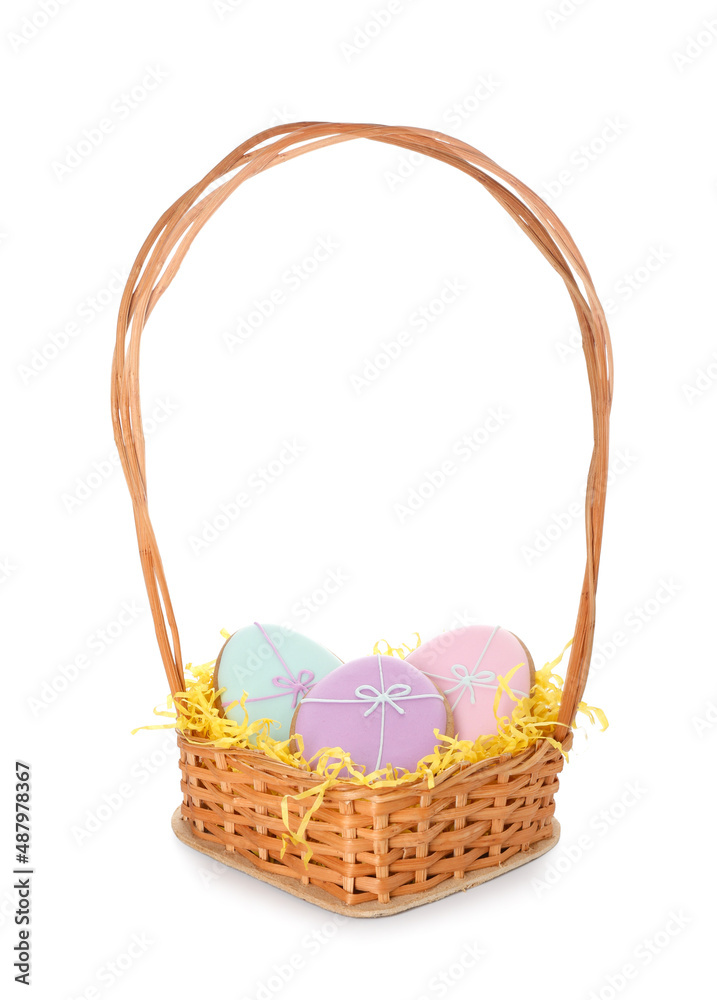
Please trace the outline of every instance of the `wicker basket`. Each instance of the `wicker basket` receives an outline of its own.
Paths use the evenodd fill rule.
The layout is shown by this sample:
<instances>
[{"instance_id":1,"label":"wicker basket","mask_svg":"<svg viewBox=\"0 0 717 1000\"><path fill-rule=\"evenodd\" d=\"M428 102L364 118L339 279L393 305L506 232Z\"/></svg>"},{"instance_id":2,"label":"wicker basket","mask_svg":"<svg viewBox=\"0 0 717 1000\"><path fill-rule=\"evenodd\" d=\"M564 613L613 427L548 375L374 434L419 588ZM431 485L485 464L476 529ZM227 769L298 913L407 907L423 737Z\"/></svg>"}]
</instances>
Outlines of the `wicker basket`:
<instances>
[{"instance_id":1,"label":"wicker basket","mask_svg":"<svg viewBox=\"0 0 717 1000\"><path fill-rule=\"evenodd\" d=\"M430 788L426 780L382 789L346 783L329 788L307 826L305 844L286 842L281 802L288 802L292 830L309 807L290 798L323 779L277 762L255 749L222 751L178 738L183 800L172 821L177 836L198 850L326 908L357 916L384 916L485 881L542 854L557 842L558 826L552 815L563 755L545 739L514 756L506 755L444 772ZM505 208L563 278L577 314L588 371L594 426L594 448L588 476L585 517L587 561L555 738L569 748L573 719L587 679L595 625L595 600L608 470L608 437L612 384L612 363L607 323L587 268L570 235L549 207L532 191L471 146L444 134L415 128L309 122L268 129L239 146L166 211L147 238L129 276L120 309L112 381L112 407L115 436L132 499L141 560L160 651L172 694L184 691L183 663L178 631L147 504L145 457L138 380L140 338L150 313L175 276L183 258L202 226L240 184L259 172L317 148L359 137L398 146L444 161L473 177Z\"/></svg>"}]
</instances>

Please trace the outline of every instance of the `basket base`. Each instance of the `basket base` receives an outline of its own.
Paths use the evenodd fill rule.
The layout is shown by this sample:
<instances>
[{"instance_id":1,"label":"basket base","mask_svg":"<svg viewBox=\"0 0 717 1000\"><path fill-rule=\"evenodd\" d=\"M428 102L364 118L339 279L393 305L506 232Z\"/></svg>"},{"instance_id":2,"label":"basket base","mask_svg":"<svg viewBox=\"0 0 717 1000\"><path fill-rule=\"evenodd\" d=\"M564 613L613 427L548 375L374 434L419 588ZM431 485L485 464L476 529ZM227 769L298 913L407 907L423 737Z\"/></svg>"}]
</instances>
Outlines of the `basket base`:
<instances>
[{"instance_id":1,"label":"basket base","mask_svg":"<svg viewBox=\"0 0 717 1000\"><path fill-rule=\"evenodd\" d=\"M449 879L434 888L408 897L402 896L388 903L366 902L353 905L343 904L321 888L310 885L303 885L300 881L284 876L272 875L254 866L235 853L195 836L188 822L182 818L181 807L177 807L172 817L172 828L178 839L188 846L229 867L233 868L322 908L348 917L367 918L389 916L442 898L488 881L532 861L551 850L557 844L560 834L560 827L556 819L552 819L554 834L551 838L541 841L528 851L515 854L503 864L494 868L468 874L462 879Z\"/></svg>"}]
</instances>

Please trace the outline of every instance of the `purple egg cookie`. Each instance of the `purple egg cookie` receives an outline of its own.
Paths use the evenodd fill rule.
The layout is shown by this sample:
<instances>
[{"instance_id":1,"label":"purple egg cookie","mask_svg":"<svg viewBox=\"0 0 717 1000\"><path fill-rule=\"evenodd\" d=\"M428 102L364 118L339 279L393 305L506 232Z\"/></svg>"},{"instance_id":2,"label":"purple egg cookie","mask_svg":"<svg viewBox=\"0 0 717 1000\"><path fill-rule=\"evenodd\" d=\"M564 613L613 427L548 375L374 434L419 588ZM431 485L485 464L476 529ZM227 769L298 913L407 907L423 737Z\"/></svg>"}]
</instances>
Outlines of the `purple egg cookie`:
<instances>
[{"instance_id":1,"label":"purple egg cookie","mask_svg":"<svg viewBox=\"0 0 717 1000\"><path fill-rule=\"evenodd\" d=\"M354 763L365 766L368 773L390 764L413 772L420 759L433 751L436 744L435 729L442 735L452 731L452 720L445 699L430 679L405 661L393 657L375 655L351 661L337 668L313 686L301 701L294 720L293 730L303 736L305 757L309 759L321 749L339 747L350 754Z\"/></svg>"}]
</instances>

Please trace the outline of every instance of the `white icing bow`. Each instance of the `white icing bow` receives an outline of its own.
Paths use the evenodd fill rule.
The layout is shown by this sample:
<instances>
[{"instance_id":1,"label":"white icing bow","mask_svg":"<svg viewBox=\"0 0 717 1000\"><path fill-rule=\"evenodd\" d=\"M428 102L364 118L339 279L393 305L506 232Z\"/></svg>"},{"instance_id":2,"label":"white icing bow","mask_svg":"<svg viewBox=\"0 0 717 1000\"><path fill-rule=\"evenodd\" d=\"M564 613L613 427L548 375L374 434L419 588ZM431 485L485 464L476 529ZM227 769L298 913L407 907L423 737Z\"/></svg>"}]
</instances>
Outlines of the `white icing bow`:
<instances>
[{"instance_id":1,"label":"white icing bow","mask_svg":"<svg viewBox=\"0 0 717 1000\"><path fill-rule=\"evenodd\" d=\"M401 715L405 714L405 710L396 701L404 700L410 696L412 689L409 685L401 683L393 683L386 691L379 691L372 685L368 684L358 687L355 691L356 699L363 701L373 701L372 705L364 712L364 717L371 715L380 705L389 704Z\"/></svg>"},{"instance_id":2,"label":"white icing bow","mask_svg":"<svg viewBox=\"0 0 717 1000\"><path fill-rule=\"evenodd\" d=\"M451 666L450 670L457 683L451 687L444 690L447 696L457 692L455 700L451 705L452 709L456 708L465 692L469 693L471 704L475 704L476 698L476 688L485 687L497 690L498 682L496 672L478 669L493 639L499 630L499 626L496 626L491 634L474 667L470 670L463 664L458 663ZM446 680L445 676L422 670L426 675L442 681ZM510 689L519 697L528 697L527 693L514 689Z\"/></svg>"}]
</instances>

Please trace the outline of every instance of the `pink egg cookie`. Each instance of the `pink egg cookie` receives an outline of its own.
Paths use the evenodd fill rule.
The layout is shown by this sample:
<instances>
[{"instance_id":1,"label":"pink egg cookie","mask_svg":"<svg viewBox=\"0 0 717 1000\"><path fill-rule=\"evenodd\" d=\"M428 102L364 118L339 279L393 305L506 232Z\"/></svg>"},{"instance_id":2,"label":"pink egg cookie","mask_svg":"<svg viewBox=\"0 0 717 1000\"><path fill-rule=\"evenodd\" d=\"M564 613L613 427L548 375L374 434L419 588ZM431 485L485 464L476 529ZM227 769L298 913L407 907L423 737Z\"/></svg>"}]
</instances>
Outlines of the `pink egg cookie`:
<instances>
[{"instance_id":1,"label":"pink egg cookie","mask_svg":"<svg viewBox=\"0 0 717 1000\"><path fill-rule=\"evenodd\" d=\"M313 686L301 701L295 715L292 731L303 735L305 757L309 759L322 749L338 747L349 753L354 763L365 766L367 773L391 765L413 771L420 759L433 751L437 741L433 730L441 734L452 733L452 721L445 699L430 679L413 666L398 658L376 655L351 661L337 668Z\"/></svg>"},{"instance_id":2,"label":"pink egg cookie","mask_svg":"<svg viewBox=\"0 0 717 1000\"><path fill-rule=\"evenodd\" d=\"M496 734L497 728L494 706L499 676L506 677L513 668L520 665L507 684L517 699L528 696L534 682L534 665L529 652L520 640L509 631L498 626L470 626L445 633L420 646L407 657L407 661L427 675L445 694L453 712L457 739L474 741L478 736ZM515 703L503 692L498 705L498 717L511 716Z\"/></svg>"}]
</instances>

